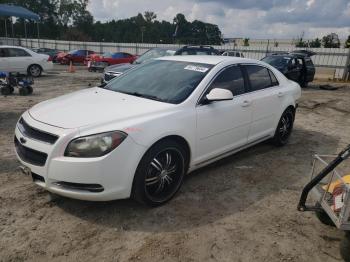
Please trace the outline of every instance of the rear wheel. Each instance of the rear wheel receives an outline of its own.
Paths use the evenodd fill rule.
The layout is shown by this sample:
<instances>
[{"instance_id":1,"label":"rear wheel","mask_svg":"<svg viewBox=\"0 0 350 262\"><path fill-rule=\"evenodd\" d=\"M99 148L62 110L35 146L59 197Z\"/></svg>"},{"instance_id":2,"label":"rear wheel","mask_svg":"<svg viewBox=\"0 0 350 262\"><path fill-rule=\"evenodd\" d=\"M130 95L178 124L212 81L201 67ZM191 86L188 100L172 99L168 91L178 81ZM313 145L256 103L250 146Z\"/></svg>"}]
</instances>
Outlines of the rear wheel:
<instances>
[{"instance_id":1,"label":"rear wheel","mask_svg":"<svg viewBox=\"0 0 350 262\"><path fill-rule=\"evenodd\" d=\"M27 88L28 90L28 94L32 94L33 92L33 87L32 86L28 86Z\"/></svg>"},{"instance_id":2,"label":"rear wheel","mask_svg":"<svg viewBox=\"0 0 350 262\"><path fill-rule=\"evenodd\" d=\"M30 66L29 65L28 72L29 74L34 77L38 77L40 76L42 72L42 68L38 65L34 64Z\"/></svg>"},{"instance_id":3,"label":"rear wheel","mask_svg":"<svg viewBox=\"0 0 350 262\"><path fill-rule=\"evenodd\" d=\"M2 88L1 86L1 94L5 96L10 95L13 91L13 86L11 91L11 87L7 86L3 86Z\"/></svg>"},{"instance_id":4,"label":"rear wheel","mask_svg":"<svg viewBox=\"0 0 350 262\"><path fill-rule=\"evenodd\" d=\"M286 144L288 144L287 143L292 131L294 122L294 110L290 108L289 108L284 111L284 112L281 117L275 132L275 134L272 140L273 143L277 146L282 146Z\"/></svg>"},{"instance_id":5,"label":"rear wheel","mask_svg":"<svg viewBox=\"0 0 350 262\"><path fill-rule=\"evenodd\" d=\"M182 184L186 168L186 158L187 158L185 150L177 143L171 140L162 140L150 148L140 162L135 174L133 186L133 198L142 203L155 207L163 204L172 199L180 188Z\"/></svg>"},{"instance_id":6,"label":"rear wheel","mask_svg":"<svg viewBox=\"0 0 350 262\"><path fill-rule=\"evenodd\" d=\"M21 96L25 96L29 94L29 89L26 87L22 87L19 89L19 93Z\"/></svg>"}]
</instances>

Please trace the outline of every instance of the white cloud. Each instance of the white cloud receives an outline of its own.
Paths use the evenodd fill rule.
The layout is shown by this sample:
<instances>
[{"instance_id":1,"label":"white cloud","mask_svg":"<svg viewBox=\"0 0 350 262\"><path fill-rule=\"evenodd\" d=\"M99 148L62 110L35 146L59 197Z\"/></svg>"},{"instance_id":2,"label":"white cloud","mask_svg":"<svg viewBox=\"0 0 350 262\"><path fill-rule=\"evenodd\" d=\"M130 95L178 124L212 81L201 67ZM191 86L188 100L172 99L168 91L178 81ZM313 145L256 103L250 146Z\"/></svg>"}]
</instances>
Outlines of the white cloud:
<instances>
[{"instance_id":1,"label":"white cloud","mask_svg":"<svg viewBox=\"0 0 350 262\"><path fill-rule=\"evenodd\" d=\"M275 38L294 38L304 32L307 38L320 37L330 32L337 32L341 38L346 38L350 33L350 5L349 0L216 0L141 0L91 0L88 8L96 20L106 21L114 19L121 19L130 17L146 11L154 11L160 20L166 20L171 22L177 13L183 13L189 21L197 19L207 22L218 24L225 37Z\"/></svg>"}]
</instances>

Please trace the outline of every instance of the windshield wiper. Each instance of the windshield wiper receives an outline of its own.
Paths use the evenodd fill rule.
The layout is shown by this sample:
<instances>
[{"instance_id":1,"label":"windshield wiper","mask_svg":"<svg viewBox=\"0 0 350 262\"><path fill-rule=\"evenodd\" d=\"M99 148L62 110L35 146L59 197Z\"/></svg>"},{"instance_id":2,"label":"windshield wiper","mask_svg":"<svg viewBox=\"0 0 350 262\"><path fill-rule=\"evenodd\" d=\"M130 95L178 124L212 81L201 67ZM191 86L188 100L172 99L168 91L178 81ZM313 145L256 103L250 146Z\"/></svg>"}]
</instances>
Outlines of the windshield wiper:
<instances>
[{"instance_id":1,"label":"windshield wiper","mask_svg":"<svg viewBox=\"0 0 350 262\"><path fill-rule=\"evenodd\" d=\"M123 93L135 96L149 99L159 101L164 102L164 100L156 96L152 95L143 94L136 92L123 92Z\"/></svg>"}]
</instances>

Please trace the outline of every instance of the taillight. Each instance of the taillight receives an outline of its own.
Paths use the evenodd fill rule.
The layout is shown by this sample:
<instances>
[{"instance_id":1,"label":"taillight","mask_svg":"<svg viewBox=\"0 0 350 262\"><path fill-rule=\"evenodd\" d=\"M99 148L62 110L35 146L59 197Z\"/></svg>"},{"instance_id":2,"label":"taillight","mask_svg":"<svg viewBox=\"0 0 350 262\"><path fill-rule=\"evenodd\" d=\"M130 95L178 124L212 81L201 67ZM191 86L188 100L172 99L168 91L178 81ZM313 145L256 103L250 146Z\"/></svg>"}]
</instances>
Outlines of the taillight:
<instances>
[{"instance_id":1,"label":"taillight","mask_svg":"<svg viewBox=\"0 0 350 262\"><path fill-rule=\"evenodd\" d=\"M52 57L50 56L49 56L47 61L49 62L52 61Z\"/></svg>"}]
</instances>

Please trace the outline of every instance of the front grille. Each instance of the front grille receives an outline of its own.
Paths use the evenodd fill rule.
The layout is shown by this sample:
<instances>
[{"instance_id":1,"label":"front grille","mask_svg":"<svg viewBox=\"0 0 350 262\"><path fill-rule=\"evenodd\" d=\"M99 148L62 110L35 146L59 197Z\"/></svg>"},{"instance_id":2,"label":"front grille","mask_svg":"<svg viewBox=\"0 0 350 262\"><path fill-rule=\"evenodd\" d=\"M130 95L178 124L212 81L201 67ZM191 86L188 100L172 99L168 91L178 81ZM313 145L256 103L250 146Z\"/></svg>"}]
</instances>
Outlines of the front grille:
<instances>
[{"instance_id":1,"label":"front grille","mask_svg":"<svg viewBox=\"0 0 350 262\"><path fill-rule=\"evenodd\" d=\"M24 146L20 143L16 137L15 136L14 140L16 151L19 157L25 162L35 165L40 166L44 166L46 162L47 156L47 154L35 150Z\"/></svg>"},{"instance_id":2,"label":"front grille","mask_svg":"<svg viewBox=\"0 0 350 262\"><path fill-rule=\"evenodd\" d=\"M58 137L58 136L52 134L46 133L48 132L41 131L30 126L21 118L18 123L18 125L17 125L22 134L27 137L36 140L42 141L46 143L54 144L57 141Z\"/></svg>"}]
</instances>

